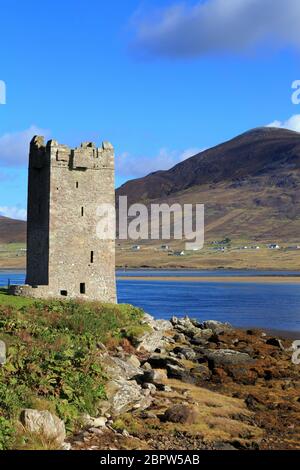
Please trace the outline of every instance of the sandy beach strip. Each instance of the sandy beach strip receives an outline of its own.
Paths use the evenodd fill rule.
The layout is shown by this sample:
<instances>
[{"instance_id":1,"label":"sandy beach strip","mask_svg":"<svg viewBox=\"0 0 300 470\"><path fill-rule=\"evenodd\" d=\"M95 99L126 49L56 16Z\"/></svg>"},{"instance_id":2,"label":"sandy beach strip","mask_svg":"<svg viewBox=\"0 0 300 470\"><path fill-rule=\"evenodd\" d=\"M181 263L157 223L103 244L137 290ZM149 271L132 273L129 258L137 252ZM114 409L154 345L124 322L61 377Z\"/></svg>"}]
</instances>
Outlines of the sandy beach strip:
<instances>
[{"instance_id":1,"label":"sandy beach strip","mask_svg":"<svg viewBox=\"0 0 300 470\"><path fill-rule=\"evenodd\" d=\"M216 283L259 283L264 284L268 283L273 284L300 284L300 277L294 276L225 276L121 276L123 275L117 277L118 280L127 281L144 281L181 282L186 282L209 283L209 282Z\"/></svg>"}]
</instances>

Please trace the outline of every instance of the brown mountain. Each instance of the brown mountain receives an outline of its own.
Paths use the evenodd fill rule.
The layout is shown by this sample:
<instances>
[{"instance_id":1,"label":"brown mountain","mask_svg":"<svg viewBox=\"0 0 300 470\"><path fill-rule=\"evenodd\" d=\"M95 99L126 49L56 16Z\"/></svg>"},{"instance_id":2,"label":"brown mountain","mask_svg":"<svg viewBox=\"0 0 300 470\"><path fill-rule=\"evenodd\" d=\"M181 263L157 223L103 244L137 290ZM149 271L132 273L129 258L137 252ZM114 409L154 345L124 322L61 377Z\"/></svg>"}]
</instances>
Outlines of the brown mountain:
<instances>
[{"instance_id":1,"label":"brown mountain","mask_svg":"<svg viewBox=\"0 0 300 470\"><path fill-rule=\"evenodd\" d=\"M206 240L225 236L248 239L285 241L300 243L300 134L289 130L272 128L258 128L245 133L229 141L194 156L167 171L158 171L142 178L127 182L116 191L117 196L127 195L130 203L141 202L148 204L152 202L206 203ZM26 222L14 220L0 216L0 243L25 242L26 236Z\"/></svg>"},{"instance_id":2,"label":"brown mountain","mask_svg":"<svg viewBox=\"0 0 300 470\"><path fill-rule=\"evenodd\" d=\"M149 203L153 202L206 203L206 240L227 236L238 239L277 240L291 242L300 242L300 134L289 130L273 128L258 128L245 133L229 141L194 156L167 171L158 171L142 178L127 182L117 190L117 196L127 195L130 203L137 202Z\"/></svg>"},{"instance_id":3,"label":"brown mountain","mask_svg":"<svg viewBox=\"0 0 300 470\"><path fill-rule=\"evenodd\" d=\"M15 220L1 216L0 217L0 244L13 243L25 243L26 237L26 222L18 220Z\"/></svg>"}]
</instances>

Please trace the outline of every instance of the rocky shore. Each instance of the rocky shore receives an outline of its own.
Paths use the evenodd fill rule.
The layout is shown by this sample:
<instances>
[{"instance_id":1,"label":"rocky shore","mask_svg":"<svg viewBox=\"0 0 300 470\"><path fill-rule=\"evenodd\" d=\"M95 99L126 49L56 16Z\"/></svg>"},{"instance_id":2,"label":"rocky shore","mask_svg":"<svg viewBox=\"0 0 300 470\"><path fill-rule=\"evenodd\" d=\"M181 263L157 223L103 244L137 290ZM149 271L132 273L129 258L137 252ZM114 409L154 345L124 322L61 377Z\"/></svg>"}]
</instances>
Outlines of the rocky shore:
<instances>
[{"instance_id":1,"label":"rocky shore","mask_svg":"<svg viewBox=\"0 0 300 470\"><path fill-rule=\"evenodd\" d=\"M107 400L102 401L100 417L84 416L83 428L64 443L64 448L73 450L180 449L238 450L243 449L300 449L300 387L299 366L292 363L292 342L269 336L260 330L243 331L215 321L198 322L188 318L180 319L173 317L171 321L155 320L147 314L144 321L149 325L148 330L142 337L132 337L121 347L111 348L100 345L102 352L101 361L108 378L106 389Z\"/></svg>"}]
</instances>

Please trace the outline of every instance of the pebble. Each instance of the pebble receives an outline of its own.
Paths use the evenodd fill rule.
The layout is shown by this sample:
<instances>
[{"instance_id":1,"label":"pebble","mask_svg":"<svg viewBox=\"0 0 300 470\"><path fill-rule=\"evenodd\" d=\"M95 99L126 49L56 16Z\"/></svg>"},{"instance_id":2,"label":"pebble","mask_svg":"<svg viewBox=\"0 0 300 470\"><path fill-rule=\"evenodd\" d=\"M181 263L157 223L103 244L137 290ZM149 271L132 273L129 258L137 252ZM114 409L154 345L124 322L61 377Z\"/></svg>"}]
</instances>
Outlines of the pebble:
<instances>
[{"instance_id":1,"label":"pebble","mask_svg":"<svg viewBox=\"0 0 300 470\"><path fill-rule=\"evenodd\" d=\"M68 451L72 449L70 448L72 448L70 443L66 442L65 441L62 445L61 449L64 451Z\"/></svg>"},{"instance_id":2,"label":"pebble","mask_svg":"<svg viewBox=\"0 0 300 470\"><path fill-rule=\"evenodd\" d=\"M83 440L76 440L72 443L75 445L81 445L83 442Z\"/></svg>"},{"instance_id":3,"label":"pebble","mask_svg":"<svg viewBox=\"0 0 300 470\"><path fill-rule=\"evenodd\" d=\"M105 426L107 422L107 418L103 417L98 417L100 418L96 418L92 420L92 425L94 428L98 428L105 427Z\"/></svg>"},{"instance_id":4,"label":"pebble","mask_svg":"<svg viewBox=\"0 0 300 470\"><path fill-rule=\"evenodd\" d=\"M156 390L156 386L154 384L150 383L145 383L142 385L143 389L150 390L151 392L155 392Z\"/></svg>"},{"instance_id":5,"label":"pebble","mask_svg":"<svg viewBox=\"0 0 300 470\"><path fill-rule=\"evenodd\" d=\"M103 435L103 431L101 429L97 428L90 428L89 431L91 434L98 435L98 436Z\"/></svg>"}]
</instances>

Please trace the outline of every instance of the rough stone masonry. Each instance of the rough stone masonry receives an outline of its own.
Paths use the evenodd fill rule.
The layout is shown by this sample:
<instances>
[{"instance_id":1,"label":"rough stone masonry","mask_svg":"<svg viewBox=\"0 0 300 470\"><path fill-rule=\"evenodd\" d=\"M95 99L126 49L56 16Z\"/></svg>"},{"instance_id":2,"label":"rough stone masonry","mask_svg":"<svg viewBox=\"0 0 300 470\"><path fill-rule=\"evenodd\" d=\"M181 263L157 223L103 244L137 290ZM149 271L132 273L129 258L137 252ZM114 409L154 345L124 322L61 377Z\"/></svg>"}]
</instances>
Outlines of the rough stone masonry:
<instances>
[{"instance_id":1,"label":"rough stone masonry","mask_svg":"<svg viewBox=\"0 0 300 470\"><path fill-rule=\"evenodd\" d=\"M101 148L97 148L92 142L84 143L78 148L72 149L51 139L45 146L43 137L35 136L30 145L28 193L27 252L27 269L26 286L12 287L11 291L16 295L22 295L39 298L79 298L87 300L98 300L106 302L116 302L115 268L115 240L102 240L97 237L96 228L98 220L97 209L100 204L115 205L114 180L114 149L110 143L104 141ZM114 213L109 217L115 217Z\"/></svg>"}]
</instances>

